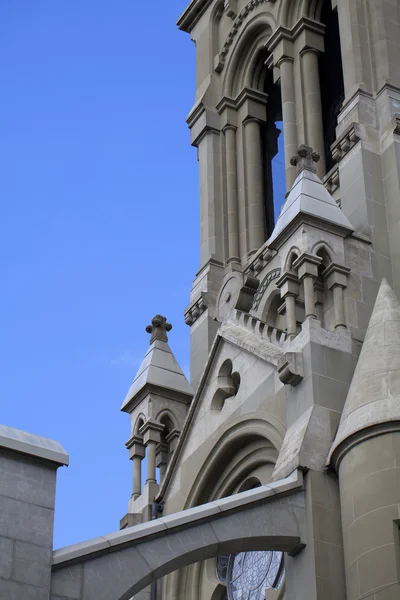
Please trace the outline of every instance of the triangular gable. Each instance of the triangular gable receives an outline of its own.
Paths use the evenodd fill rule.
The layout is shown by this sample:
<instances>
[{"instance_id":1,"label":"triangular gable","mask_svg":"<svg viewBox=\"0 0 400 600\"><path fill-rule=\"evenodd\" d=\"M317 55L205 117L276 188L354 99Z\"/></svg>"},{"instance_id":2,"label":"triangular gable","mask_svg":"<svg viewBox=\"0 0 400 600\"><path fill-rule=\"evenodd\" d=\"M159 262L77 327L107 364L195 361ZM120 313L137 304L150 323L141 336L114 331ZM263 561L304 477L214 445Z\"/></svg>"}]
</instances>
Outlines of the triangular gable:
<instances>
[{"instance_id":1,"label":"triangular gable","mask_svg":"<svg viewBox=\"0 0 400 600\"><path fill-rule=\"evenodd\" d=\"M220 348L223 343L229 344L261 359L275 367L284 353L279 344L279 337L283 335L274 331L277 343L272 343L265 330L263 339L263 323L247 315L239 315L238 321L226 321L219 329L211 349L196 392L192 402L176 449L174 453L159 491L158 498L164 497L183 450L192 426L202 405L203 393ZM245 325L251 321L251 327ZM257 328L257 324L262 326Z\"/></svg>"}]
</instances>

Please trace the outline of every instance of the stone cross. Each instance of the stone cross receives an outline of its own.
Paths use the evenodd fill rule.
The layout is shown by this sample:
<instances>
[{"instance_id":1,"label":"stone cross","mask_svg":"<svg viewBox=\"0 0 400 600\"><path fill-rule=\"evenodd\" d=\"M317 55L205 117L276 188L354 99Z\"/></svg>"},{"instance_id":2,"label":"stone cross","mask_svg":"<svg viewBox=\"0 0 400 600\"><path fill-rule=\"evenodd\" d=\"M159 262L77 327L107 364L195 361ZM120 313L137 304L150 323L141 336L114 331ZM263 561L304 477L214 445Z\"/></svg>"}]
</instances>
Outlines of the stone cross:
<instances>
[{"instance_id":1,"label":"stone cross","mask_svg":"<svg viewBox=\"0 0 400 600\"><path fill-rule=\"evenodd\" d=\"M313 171L311 172L316 172L316 169L313 163L317 163L320 159L320 155L316 152L309 146L302 144L298 149L296 155L291 158L290 162L292 166L298 166L298 174L301 170L306 169Z\"/></svg>"},{"instance_id":2,"label":"stone cross","mask_svg":"<svg viewBox=\"0 0 400 600\"><path fill-rule=\"evenodd\" d=\"M151 334L150 345L157 339L163 341L167 342L168 340L167 334L172 328L172 324L168 323L166 317L160 315L156 315L152 320L151 325L146 326L146 331Z\"/></svg>"}]
</instances>

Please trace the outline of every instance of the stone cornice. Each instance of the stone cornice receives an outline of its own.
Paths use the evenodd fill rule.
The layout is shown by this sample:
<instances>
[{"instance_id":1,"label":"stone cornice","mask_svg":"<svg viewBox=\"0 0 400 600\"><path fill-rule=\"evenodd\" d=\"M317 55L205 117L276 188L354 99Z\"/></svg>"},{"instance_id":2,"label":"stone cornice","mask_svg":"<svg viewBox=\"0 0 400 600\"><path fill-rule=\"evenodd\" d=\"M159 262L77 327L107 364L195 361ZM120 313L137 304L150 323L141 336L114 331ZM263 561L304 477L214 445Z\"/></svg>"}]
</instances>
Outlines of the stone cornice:
<instances>
[{"instance_id":1,"label":"stone cornice","mask_svg":"<svg viewBox=\"0 0 400 600\"><path fill-rule=\"evenodd\" d=\"M179 29L185 32L190 33L196 24L204 13L214 0L192 0L192 1L179 18L177 22L177 25Z\"/></svg>"},{"instance_id":2,"label":"stone cornice","mask_svg":"<svg viewBox=\"0 0 400 600\"><path fill-rule=\"evenodd\" d=\"M337 164L324 176L323 182L324 186L332 196L336 190L340 187L339 172L339 168ZM335 200L339 207L341 207L341 200Z\"/></svg>"},{"instance_id":3,"label":"stone cornice","mask_svg":"<svg viewBox=\"0 0 400 600\"><path fill-rule=\"evenodd\" d=\"M346 155L357 143L361 138L360 131L360 126L358 123L352 122L334 143L331 147L332 157L335 162L339 163Z\"/></svg>"},{"instance_id":4,"label":"stone cornice","mask_svg":"<svg viewBox=\"0 0 400 600\"><path fill-rule=\"evenodd\" d=\"M207 305L205 299L206 294L202 293L199 298L198 298L185 310L184 315L184 319L186 324L190 326L200 317L207 308Z\"/></svg>"},{"instance_id":5,"label":"stone cornice","mask_svg":"<svg viewBox=\"0 0 400 600\"><path fill-rule=\"evenodd\" d=\"M327 466L338 472L341 462L344 457L352 448L365 441L378 436L400 431L400 422L396 420L391 422L380 423L365 429L356 432L349 437L345 439L336 447L331 455Z\"/></svg>"}]
</instances>

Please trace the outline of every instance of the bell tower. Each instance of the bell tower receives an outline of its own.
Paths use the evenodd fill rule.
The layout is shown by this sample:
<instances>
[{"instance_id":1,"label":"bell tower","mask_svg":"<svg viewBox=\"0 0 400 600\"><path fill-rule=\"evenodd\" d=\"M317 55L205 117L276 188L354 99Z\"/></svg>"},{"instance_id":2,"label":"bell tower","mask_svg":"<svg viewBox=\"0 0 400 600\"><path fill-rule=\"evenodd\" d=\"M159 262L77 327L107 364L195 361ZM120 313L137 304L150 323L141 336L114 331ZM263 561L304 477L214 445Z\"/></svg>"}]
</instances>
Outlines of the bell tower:
<instances>
[{"instance_id":1,"label":"bell tower","mask_svg":"<svg viewBox=\"0 0 400 600\"><path fill-rule=\"evenodd\" d=\"M198 149L200 192L200 265L194 281L185 319L191 330L191 381L196 388L219 324L234 308L248 276L256 278L273 251L268 242L285 199L295 181L297 168L291 161L300 146L306 145L319 155L316 174L357 233L369 246L373 276L378 282L385 275L400 295L399 228L398 199L400 192L400 131L399 102L400 76L397 50L400 37L399 4L390 0L366 0L361 7L352 0L192 0L178 21L179 29L189 33L196 45L197 67L195 103L188 117L192 145ZM353 328L365 331L373 300L365 314L350 302L346 307ZM281 190L271 176L276 160L283 163L280 178L286 182ZM357 275L360 294L365 298L362 275ZM351 256L349 267L356 266L357 258ZM277 141L283 149L276 157Z\"/></svg>"}]
</instances>

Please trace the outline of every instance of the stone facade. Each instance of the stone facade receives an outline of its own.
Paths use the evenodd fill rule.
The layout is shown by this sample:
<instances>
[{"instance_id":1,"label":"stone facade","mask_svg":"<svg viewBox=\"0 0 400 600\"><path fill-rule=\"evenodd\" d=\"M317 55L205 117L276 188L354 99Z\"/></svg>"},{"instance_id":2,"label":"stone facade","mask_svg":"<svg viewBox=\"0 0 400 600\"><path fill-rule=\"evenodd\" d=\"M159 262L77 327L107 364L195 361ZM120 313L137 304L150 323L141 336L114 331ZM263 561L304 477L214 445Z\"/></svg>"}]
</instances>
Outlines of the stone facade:
<instances>
[{"instance_id":1,"label":"stone facade","mask_svg":"<svg viewBox=\"0 0 400 600\"><path fill-rule=\"evenodd\" d=\"M0 598L16 598L13 586L31 600L65 600L156 600L398 600L400 593L400 179L400 0L193 0L177 23L197 44L196 102L188 117L192 145L198 148L200 191L200 263L184 318L191 331L191 382L187 381L168 344L169 322L159 314L148 327L150 347L122 405L131 422L127 447L133 467L132 495L119 532L55 552L50 579L48 551L50 531L32 524L33 541L0 517ZM26 449L10 448L10 434L0 439L5 459L1 464L0 499L22 503L20 509L7 507L10 515L30 509L30 492L20 499L12 490L18 460L42 470L53 484L59 458L32 459ZM279 199L271 174L281 122L284 149L286 196ZM24 566L22 583L20 571L20 544L43 546L43 577ZM140 485L143 460L148 468L145 486Z\"/></svg>"}]
</instances>

